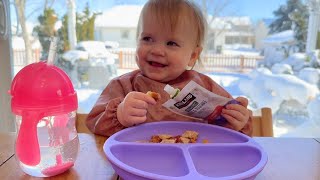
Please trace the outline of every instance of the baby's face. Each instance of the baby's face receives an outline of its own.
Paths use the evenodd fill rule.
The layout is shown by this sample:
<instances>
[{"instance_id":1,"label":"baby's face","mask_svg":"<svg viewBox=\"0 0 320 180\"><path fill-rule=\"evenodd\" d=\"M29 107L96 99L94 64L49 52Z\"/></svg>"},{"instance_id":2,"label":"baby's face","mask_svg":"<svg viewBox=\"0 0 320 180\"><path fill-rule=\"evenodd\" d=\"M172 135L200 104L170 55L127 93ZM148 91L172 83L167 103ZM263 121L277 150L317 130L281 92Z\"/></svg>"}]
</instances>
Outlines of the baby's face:
<instances>
[{"instance_id":1,"label":"baby's face","mask_svg":"<svg viewBox=\"0 0 320 180\"><path fill-rule=\"evenodd\" d=\"M179 23L176 27L174 32L171 32L170 27L164 27L160 25L157 21L146 13L142 20L141 26L141 30L138 39L138 43L136 52L136 56L137 63L139 67L143 74L151 79L161 82L167 82L175 79L179 76L185 71L187 66L193 66L199 55L202 49L196 46L196 32L193 27L192 27L186 23Z\"/></svg>"}]
</instances>

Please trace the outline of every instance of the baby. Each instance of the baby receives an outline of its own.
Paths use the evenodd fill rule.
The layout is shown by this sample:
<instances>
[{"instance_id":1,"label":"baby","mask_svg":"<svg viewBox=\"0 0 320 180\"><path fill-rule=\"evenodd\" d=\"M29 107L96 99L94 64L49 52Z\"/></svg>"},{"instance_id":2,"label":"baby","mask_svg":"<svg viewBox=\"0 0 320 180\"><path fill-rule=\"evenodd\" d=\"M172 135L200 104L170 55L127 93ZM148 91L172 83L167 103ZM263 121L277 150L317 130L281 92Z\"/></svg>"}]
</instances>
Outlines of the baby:
<instances>
[{"instance_id":1,"label":"baby","mask_svg":"<svg viewBox=\"0 0 320 180\"><path fill-rule=\"evenodd\" d=\"M150 122L170 120L183 121L199 121L199 119L190 118L173 113L161 105L171 97L163 89L166 84L181 89L192 80L212 92L221 96L232 98L231 95L209 77L196 71L191 70L199 58L203 48L206 29L206 21L201 11L197 5L187 0L149 0L144 6L140 15L137 30L137 37L136 60L139 69L123 75L112 80L103 91L88 116L86 123L89 129L93 132L100 135L109 136L125 128L143 123ZM248 102L247 98L239 97L235 99L241 104L228 104L222 111L222 115L229 122L223 126L250 135L252 132L251 111L247 109ZM154 98L146 94L149 90L160 94L161 98L156 102Z\"/></svg>"}]
</instances>

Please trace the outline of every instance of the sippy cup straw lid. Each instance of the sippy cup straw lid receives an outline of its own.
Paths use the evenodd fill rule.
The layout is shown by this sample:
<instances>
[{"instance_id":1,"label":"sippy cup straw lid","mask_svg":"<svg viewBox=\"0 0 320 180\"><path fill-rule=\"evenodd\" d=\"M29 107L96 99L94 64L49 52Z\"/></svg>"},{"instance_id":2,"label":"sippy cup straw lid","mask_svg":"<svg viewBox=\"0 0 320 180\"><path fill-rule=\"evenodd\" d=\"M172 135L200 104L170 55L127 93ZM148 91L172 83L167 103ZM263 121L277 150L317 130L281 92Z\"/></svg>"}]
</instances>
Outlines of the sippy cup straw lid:
<instances>
[{"instance_id":1,"label":"sippy cup straw lid","mask_svg":"<svg viewBox=\"0 0 320 180\"><path fill-rule=\"evenodd\" d=\"M37 134L37 124L43 117L61 115L76 110L78 106L76 93L74 89L71 81L65 72L59 68L53 65L52 60L48 61L48 63L44 62L33 63L21 69L12 81L10 93L12 97L11 102L11 109L14 114L22 116L22 119L16 142L16 154L20 161L29 166L35 166L39 164L41 159L40 155L40 151Z\"/></svg>"},{"instance_id":2,"label":"sippy cup straw lid","mask_svg":"<svg viewBox=\"0 0 320 180\"><path fill-rule=\"evenodd\" d=\"M72 84L66 73L54 65L49 65L45 62L40 62L32 64L25 67L15 76L11 85L10 93L12 97L11 102L11 108L13 113L22 117L21 123L16 142L16 154L20 161L27 165L32 166L38 165L41 159L37 133L37 123L44 117L49 116L53 116L68 113L77 109L78 106L77 101L77 96Z\"/></svg>"},{"instance_id":3,"label":"sippy cup straw lid","mask_svg":"<svg viewBox=\"0 0 320 180\"><path fill-rule=\"evenodd\" d=\"M11 87L10 93L12 97L11 106L13 112L18 115L22 115L22 111L34 111L43 112L45 116L49 116L53 114L57 114L66 113L77 109L78 106L77 101L77 96L71 81L65 72L57 67L52 65L48 65L44 62L37 62L39 63L34 63L27 66L18 72L18 74L14 78Z\"/></svg>"}]
</instances>

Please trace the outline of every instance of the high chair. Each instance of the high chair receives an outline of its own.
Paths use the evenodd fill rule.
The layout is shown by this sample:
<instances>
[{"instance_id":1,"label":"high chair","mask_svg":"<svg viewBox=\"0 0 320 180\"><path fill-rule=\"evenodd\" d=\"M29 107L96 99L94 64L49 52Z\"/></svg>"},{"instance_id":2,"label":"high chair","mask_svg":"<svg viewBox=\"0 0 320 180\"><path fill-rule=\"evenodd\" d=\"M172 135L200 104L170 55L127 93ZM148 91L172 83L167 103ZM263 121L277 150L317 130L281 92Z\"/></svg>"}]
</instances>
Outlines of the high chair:
<instances>
[{"instance_id":1,"label":"high chair","mask_svg":"<svg viewBox=\"0 0 320 180\"><path fill-rule=\"evenodd\" d=\"M77 113L76 116L76 128L78 133L85 133L92 134L92 133L87 127L85 122L88 115L89 114L85 114Z\"/></svg>"},{"instance_id":2,"label":"high chair","mask_svg":"<svg viewBox=\"0 0 320 180\"><path fill-rule=\"evenodd\" d=\"M273 128L272 113L272 109L267 107L263 107L265 108L261 108L261 114L259 115L253 115L252 119L253 123L253 136L268 137L273 137Z\"/></svg>"}]
</instances>

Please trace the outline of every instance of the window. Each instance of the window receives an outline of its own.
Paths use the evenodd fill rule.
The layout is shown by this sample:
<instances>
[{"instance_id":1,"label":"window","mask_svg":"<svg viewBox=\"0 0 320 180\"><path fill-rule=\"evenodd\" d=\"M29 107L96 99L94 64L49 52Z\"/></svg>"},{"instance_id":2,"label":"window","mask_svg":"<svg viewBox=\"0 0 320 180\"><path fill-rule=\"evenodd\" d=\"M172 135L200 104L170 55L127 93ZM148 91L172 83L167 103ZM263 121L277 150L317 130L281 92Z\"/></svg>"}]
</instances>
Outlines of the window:
<instances>
[{"instance_id":1,"label":"window","mask_svg":"<svg viewBox=\"0 0 320 180\"><path fill-rule=\"evenodd\" d=\"M128 39L129 37L129 31L128 30L124 30L124 32L123 30L121 35L122 39Z\"/></svg>"},{"instance_id":2,"label":"window","mask_svg":"<svg viewBox=\"0 0 320 180\"><path fill-rule=\"evenodd\" d=\"M213 79L230 92L234 97L241 96L248 97L250 102L249 107L254 110L265 106L272 107L273 113L275 135L280 137L285 136L320 136L312 124L320 125L319 117L315 113L313 105L319 102L319 69L320 65L319 54L315 49L319 47L319 33L311 34L315 42L307 42L308 30L318 32L320 27L308 27L308 18L310 14L319 16L319 9L314 7L314 11L304 10L310 4L293 4L296 10L285 14L291 13L290 18L278 23L280 17L274 16L273 12L289 10L288 8L279 8L287 5L287 0L271 1L253 1L247 4L240 1L228 1L227 6L219 12L213 12L214 8L207 9L209 22L208 45L202 55L205 69L200 70ZM11 21L13 64L14 75L22 68L28 64L46 59L48 55L49 37L58 35L60 39L57 58L55 64L68 73L78 94L79 100L79 112L88 113L103 89L113 78L138 68L135 63L135 41L136 26L142 6L147 1L105 1L99 0L87 3L81 1L69 0L77 6L61 1L50 1L40 0L35 2L26 1L24 20L18 20L15 12L16 4L12 1ZM319 7L319 1L314 1ZM70 24L73 29L68 29ZM75 21L69 21L72 17ZM16 26L17 22L21 25Z\"/></svg>"}]
</instances>

